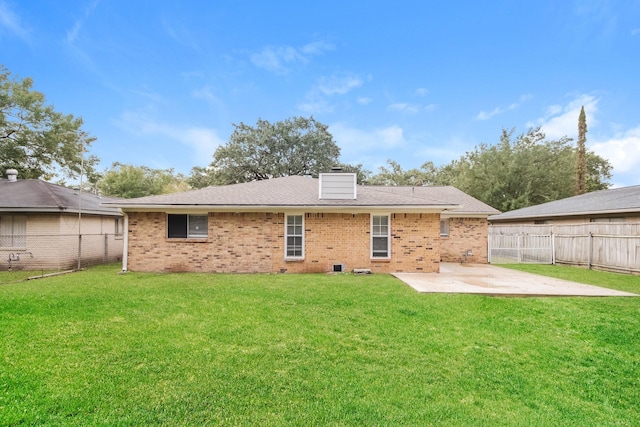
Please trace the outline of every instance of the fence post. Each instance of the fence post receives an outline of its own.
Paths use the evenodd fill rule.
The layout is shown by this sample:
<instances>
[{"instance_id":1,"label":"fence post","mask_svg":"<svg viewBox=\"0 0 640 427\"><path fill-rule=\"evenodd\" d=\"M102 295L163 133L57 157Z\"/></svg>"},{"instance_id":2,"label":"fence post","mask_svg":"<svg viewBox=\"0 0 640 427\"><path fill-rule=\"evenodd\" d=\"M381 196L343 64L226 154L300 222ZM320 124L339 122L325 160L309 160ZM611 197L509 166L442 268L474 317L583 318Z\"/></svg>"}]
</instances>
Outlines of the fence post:
<instances>
[{"instance_id":1,"label":"fence post","mask_svg":"<svg viewBox=\"0 0 640 427\"><path fill-rule=\"evenodd\" d=\"M552 230L550 233L551 239L551 263L552 265L556 265L555 252L555 235Z\"/></svg>"},{"instance_id":2,"label":"fence post","mask_svg":"<svg viewBox=\"0 0 640 427\"><path fill-rule=\"evenodd\" d=\"M588 237L588 259L587 261L588 269L591 269L592 263L592 251L593 243L592 241L593 237L593 233L591 232L589 232Z\"/></svg>"},{"instance_id":3,"label":"fence post","mask_svg":"<svg viewBox=\"0 0 640 427\"><path fill-rule=\"evenodd\" d=\"M82 234L78 234L78 254L77 265L77 269L80 270L81 268L82 262L81 264L82 254Z\"/></svg>"},{"instance_id":4,"label":"fence post","mask_svg":"<svg viewBox=\"0 0 640 427\"><path fill-rule=\"evenodd\" d=\"M109 260L108 253L109 255L108 240L108 235L109 234L105 233L104 238L104 257L103 261L104 263L108 263L108 258Z\"/></svg>"},{"instance_id":5,"label":"fence post","mask_svg":"<svg viewBox=\"0 0 640 427\"><path fill-rule=\"evenodd\" d=\"M522 235L518 235L517 238L517 262L520 263L521 263L521 257L522 259L521 253L522 239Z\"/></svg>"}]
</instances>

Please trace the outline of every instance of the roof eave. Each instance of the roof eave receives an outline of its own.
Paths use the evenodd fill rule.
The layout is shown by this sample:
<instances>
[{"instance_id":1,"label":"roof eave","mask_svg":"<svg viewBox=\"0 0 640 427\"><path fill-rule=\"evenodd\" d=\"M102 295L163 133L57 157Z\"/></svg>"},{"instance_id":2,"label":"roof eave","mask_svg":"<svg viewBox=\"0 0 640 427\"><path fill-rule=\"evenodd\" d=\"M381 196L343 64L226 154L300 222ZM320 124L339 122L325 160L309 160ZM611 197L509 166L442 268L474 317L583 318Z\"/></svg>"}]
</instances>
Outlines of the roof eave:
<instances>
[{"instance_id":1,"label":"roof eave","mask_svg":"<svg viewBox=\"0 0 640 427\"><path fill-rule=\"evenodd\" d=\"M53 207L49 208L35 207L4 207L0 208L0 212L13 213L44 213L67 214L80 214L78 213L94 215L113 216L123 216L120 212L115 210L109 211L98 210L88 209L82 209L79 213L78 209L70 209L64 208L64 209Z\"/></svg>"},{"instance_id":2,"label":"roof eave","mask_svg":"<svg viewBox=\"0 0 640 427\"><path fill-rule=\"evenodd\" d=\"M453 209L458 208L459 205L371 205L193 205L189 204L181 205L174 204L162 205L143 205L109 204L109 206L117 207L121 209L125 212L155 212L159 211L170 212L181 212L185 213L192 212L266 212L302 211L311 213L332 212L338 213L369 212L373 211L403 213L439 213Z\"/></svg>"},{"instance_id":3,"label":"roof eave","mask_svg":"<svg viewBox=\"0 0 640 427\"><path fill-rule=\"evenodd\" d=\"M529 215L517 216L510 216L502 218L496 218L504 214L502 214L493 216L493 219L490 215L489 220L492 221L512 221L517 220L540 219L549 219L558 218L577 217L599 215L624 214L627 213L636 213L640 214L640 208L633 208L631 209L605 210L582 211L578 212L571 212L551 214L547 213L545 214Z\"/></svg>"},{"instance_id":4,"label":"roof eave","mask_svg":"<svg viewBox=\"0 0 640 427\"><path fill-rule=\"evenodd\" d=\"M486 218L490 216L495 214L491 212L483 212L461 211L452 211L442 212L442 218L454 218L458 217L471 218Z\"/></svg>"}]
</instances>

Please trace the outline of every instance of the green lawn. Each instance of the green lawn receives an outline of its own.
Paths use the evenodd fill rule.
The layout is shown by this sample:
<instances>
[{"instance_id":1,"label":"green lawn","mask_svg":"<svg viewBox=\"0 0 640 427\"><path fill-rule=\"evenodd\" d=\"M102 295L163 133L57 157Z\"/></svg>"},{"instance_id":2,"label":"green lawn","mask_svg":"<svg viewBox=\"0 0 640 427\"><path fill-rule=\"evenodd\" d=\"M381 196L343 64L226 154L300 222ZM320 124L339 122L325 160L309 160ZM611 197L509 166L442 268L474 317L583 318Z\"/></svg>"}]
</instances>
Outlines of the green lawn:
<instances>
[{"instance_id":1,"label":"green lawn","mask_svg":"<svg viewBox=\"0 0 640 427\"><path fill-rule=\"evenodd\" d=\"M116 274L119 266L106 266L72 274L0 286L0 425L229 425L254 426L449 425L632 426L640 424L640 298L507 298L465 295L422 295L388 275L288 275ZM640 292L640 277L623 289Z\"/></svg>"},{"instance_id":2,"label":"green lawn","mask_svg":"<svg viewBox=\"0 0 640 427\"><path fill-rule=\"evenodd\" d=\"M640 293L640 276L636 275L607 272L605 271L590 270L586 268L567 266L530 264L502 264L499 266L527 272L593 285L635 293Z\"/></svg>"}]
</instances>

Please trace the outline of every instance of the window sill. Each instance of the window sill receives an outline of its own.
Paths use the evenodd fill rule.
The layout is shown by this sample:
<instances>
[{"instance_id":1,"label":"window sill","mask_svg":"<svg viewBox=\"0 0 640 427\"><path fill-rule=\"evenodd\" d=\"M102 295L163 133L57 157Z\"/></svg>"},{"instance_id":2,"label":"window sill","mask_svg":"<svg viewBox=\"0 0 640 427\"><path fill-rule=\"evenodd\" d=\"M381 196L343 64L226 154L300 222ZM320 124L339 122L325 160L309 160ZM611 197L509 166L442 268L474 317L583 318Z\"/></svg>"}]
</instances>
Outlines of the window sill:
<instances>
[{"instance_id":1,"label":"window sill","mask_svg":"<svg viewBox=\"0 0 640 427\"><path fill-rule=\"evenodd\" d=\"M304 258L299 258L285 257L284 260L286 262L304 262Z\"/></svg>"},{"instance_id":2,"label":"window sill","mask_svg":"<svg viewBox=\"0 0 640 427\"><path fill-rule=\"evenodd\" d=\"M25 247L1 247L0 245L0 251L27 251L27 248Z\"/></svg>"},{"instance_id":3,"label":"window sill","mask_svg":"<svg viewBox=\"0 0 640 427\"><path fill-rule=\"evenodd\" d=\"M167 242L176 243L208 243L208 239L204 238L165 238L166 243Z\"/></svg>"},{"instance_id":4,"label":"window sill","mask_svg":"<svg viewBox=\"0 0 640 427\"><path fill-rule=\"evenodd\" d=\"M371 262L376 263L389 263L391 260L391 258L370 258Z\"/></svg>"}]
</instances>

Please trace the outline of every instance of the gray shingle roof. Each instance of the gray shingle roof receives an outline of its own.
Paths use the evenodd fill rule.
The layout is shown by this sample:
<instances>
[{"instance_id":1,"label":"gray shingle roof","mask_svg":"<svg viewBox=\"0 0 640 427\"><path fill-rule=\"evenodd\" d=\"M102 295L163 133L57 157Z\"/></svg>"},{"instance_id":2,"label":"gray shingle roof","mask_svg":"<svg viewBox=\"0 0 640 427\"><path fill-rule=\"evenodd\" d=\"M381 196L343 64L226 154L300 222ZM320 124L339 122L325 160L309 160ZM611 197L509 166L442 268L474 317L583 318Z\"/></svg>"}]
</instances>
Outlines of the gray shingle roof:
<instances>
[{"instance_id":1,"label":"gray shingle roof","mask_svg":"<svg viewBox=\"0 0 640 427\"><path fill-rule=\"evenodd\" d=\"M33 212L53 212L78 213L79 201L78 191L36 179L19 179L14 182L4 179L0 179L0 212L18 212L22 213ZM101 205L106 201L116 201L117 199L106 197L102 197L89 193L83 192L81 196L82 201L81 208L83 213L113 216L121 216L118 208Z\"/></svg>"},{"instance_id":2,"label":"gray shingle roof","mask_svg":"<svg viewBox=\"0 0 640 427\"><path fill-rule=\"evenodd\" d=\"M107 204L129 210L159 207L208 207L213 208L230 207L243 208L276 207L294 208L301 207L321 209L360 208L369 207L382 208L403 207L421 209L459 209L480 214L489 214L499 212L452 187L391 187L357 186L357 199L341 200L319 199L319 180L300 176L290 176L281 178L230 185L209 187L202 189L178 193L123 200Z\"/></svg>"},{"instance_id":3,"label":"gray shingle roof","mask_svg":"<svg viewBox=\"0 0 640 427\"><path fill-rule=\"evenodd\" d=\"M489 221L501 221L535 219L574 216L612 214L640 212L640 185L620 188L597 191L542 204L507 212L489 217Z\"/></svg>"}]
</instances>

